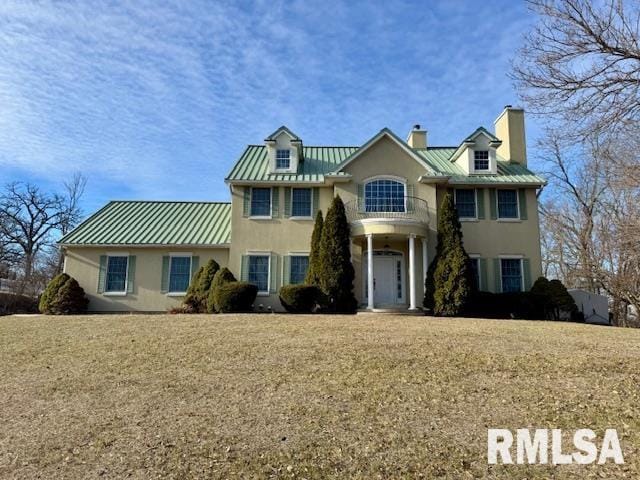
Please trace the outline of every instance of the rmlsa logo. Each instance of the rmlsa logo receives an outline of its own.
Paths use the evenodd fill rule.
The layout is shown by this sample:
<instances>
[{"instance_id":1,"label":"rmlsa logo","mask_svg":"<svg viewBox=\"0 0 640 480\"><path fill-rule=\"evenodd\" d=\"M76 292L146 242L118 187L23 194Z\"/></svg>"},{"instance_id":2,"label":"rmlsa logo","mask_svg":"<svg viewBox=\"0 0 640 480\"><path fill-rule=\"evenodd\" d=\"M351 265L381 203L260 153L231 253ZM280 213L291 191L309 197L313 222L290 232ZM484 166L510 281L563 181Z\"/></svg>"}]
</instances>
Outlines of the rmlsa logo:
<instances>
[{"instance_id":1,"label":"rmlsa logo","mask_svg":"<svg viewBox=\"0 0 640 480\"><path fill-rule=\"evenodd\" d=\"M556 465L576 463L577 464L590 464L596 462L601 465L611 459L617 464L623 464L624 461L616 429L607 429L602 440L598 455L597 435L590 429L578 429L573 436L573 443L574 451L567 453L563 453L562 437L562 429L535 429L532 437L529 429L518 429L516 433L515 446L515 464L551 464ZM488 429L488 464L513 464L514 438L512 432L507 429Z\"/></svg>"}]
</instances>

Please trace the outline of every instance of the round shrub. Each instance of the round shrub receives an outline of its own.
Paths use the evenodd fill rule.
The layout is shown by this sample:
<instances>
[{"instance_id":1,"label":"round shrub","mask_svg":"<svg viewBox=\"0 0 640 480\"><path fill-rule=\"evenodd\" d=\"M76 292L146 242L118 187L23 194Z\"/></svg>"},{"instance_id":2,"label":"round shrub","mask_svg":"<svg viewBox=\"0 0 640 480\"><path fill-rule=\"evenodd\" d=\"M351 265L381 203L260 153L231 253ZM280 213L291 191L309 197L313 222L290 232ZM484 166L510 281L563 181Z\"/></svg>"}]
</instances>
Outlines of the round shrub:
<instances>
[{"instance_id":1,"label":"round shrub","mask_svg":"<svg viewBox=\"0 0 640 480\"><path fill-rule=\"evenodd\" d=\"M86 313L89 302L85 295L84 291L79 285L77 281L68 275L63 273L55 277L47 286L40 300L39 308L42 313L54 315L75 314Z\"/></svg>"},{"instance_id":2,"label":"round shrub","mask_svg":"<svg viewBox=\"0 0 640 480\"><path fill-rule=\"evenodd\" d=\"M236 279L233 274L228 268L225 267L219 270L218 270L212 280L208 295L207 304L207 313L214 313L220 311L216 303L216 290L221 286L230 282L236 282Z\"/></svg>"},{"instance_id":3,"label":"round shrub","mask_svg":"<svg viewBox=\"0 0 640 480\"><path fill-rule=\"evenodd\" d=\"M252 311L254 302L258 291L257 286L246 282L229 282L217 287L215 291L215 301L219 313L225 313L248 312Z\"/></svg>"},{"instance_id":4,"label":"round shrub","mask_svg":"<svg viewBox=\"0 0 640 480\"><path fill-rule=\"evenodd\" d=\"M197 271L187 291L187 293L183 302L186 307L185 311L189 311L193 313L203 313L207 311L207 302L213 279L220 268L219 264L215 260L211 259Z\"/></svg>"},{"instance_id":5,"label":"round shrub","mask_svg":"<svg viewBox=\"0 0 640 480\"><path fill-rule=\"evenodd\" d=\"M287 312L294 313L312 313L318 302L319 294L319 290L316 286L310 285L285 285L280 290L280 302Z\"/></svg>"}]
</instances>

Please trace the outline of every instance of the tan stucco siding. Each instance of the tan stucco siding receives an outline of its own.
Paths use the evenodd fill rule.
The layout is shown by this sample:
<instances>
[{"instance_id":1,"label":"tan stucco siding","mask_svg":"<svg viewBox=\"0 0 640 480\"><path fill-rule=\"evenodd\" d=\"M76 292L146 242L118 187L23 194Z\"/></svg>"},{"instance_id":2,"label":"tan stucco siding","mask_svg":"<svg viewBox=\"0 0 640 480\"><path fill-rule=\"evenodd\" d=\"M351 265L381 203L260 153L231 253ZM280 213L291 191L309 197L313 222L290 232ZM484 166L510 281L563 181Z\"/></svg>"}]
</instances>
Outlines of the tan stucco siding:
<instances>
[{"instance_id":1,"label":"tan stucco siding","mask_svg":"<svg viewBox=\"0 0 640 480\"><path fill-rule=\"evenodd\" d=\"M501 220L491 219L490 208L489 189L485 188L481 190L484 195L485 219L470 221L461 221L465 249L469 255L476 255L486 259L488 287L488 291L495 291L495 281L497 274L494 269L493 259L513 255L529 259L531 271L531 284L542 274L540 246L540 235L536 191L533 187L526 189L527 220ZM447 189L441 187L437 192L440 205Z\"/></svg>"},{"instance_id":2,"label":"tan stucco siding","mask_svg":"<svg viewBox=\"0 0 640 480\"><path fill-rule=\"evenodd\" d=\"M254 219L244 216L244 186L236 186L232 187L232 240L229 255L229 269L240 279L242 256L252 252L276 253L279 258L278 272L276 272L278 279L278 286L282 285L283 278L282 261L283 256L293 253L304 253L309 252L314 219L304 220L293 219L284 217L284 185L279 185L279 217L267 219ZM319 208L325 215L332 199L333 189L329 187L319 187ZM282 310L277 293L266 296L260 296L256 303L271 307L277 310Z\"/></svg>"},{"instance_id":3,"label":"tan stucco siding","mask_svg":"<svg viewBox=\"0 0 640 480\"><path fill-rule=\"evenodd\" d=\"M89 311L129 311L133 312L154 311L164 311L172 307L180 305L183 297L169 296L161 292L162 262L162 257L172 253L187 252L199 257L201 267L213 257L221 266L228 266L229 250L226 248L207 249L193 248L83 248L66 248L65 272L75 278L84 289L90 302ZM126 253L136 256L136 265L133 292L122 296L110 296L98 292L98 283L100 255Z\"/></svg>"}]
</instances>

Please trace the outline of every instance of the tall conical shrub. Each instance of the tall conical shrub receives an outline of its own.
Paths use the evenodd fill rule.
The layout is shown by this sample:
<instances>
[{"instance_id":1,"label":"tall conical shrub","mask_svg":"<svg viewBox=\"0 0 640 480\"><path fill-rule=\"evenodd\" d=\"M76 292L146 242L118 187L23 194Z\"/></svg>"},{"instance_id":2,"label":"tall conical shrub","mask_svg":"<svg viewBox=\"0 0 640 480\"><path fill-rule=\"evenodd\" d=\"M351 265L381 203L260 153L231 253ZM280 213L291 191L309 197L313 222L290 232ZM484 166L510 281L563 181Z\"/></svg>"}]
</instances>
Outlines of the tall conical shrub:
<instances>
[{"instance_id":1,"label":"tall conical shrub","mask_svg":"<svg viewBox=\"0 0 640 480\"><path fill-rule=\"evenodd\" d=\"M320 272L319 277L321 289L326 298L326 309L331 312L342 313L354 313L358 307L353 291L353 285L355 273L350 256L350 230L346 215L344 204L339 196L335 196L327 213L322 230L320 245Z\"/></svg>"},{"instance_id":2,"label":"tall conical shrub","mask_svg":"<svg viewBox=\"0 0 640 480\"><path fill-rule=\"evenodd\" d=\"M219 265L215 260L211 259L203 266L198 270L188 289L184 300L184 304L189 306L194 313L203 313L207 312L207 302L211 284L215 275L221 267Z\"/></svg>"},{"instance_id":3,"label":"tall conical shrub","mask_svg":"<svg viewBox=\"0 0 640 480\"><path fill-rule=\"evenodd\" d=\"M428 270L425 282L425 295L423 303L424 307L435 315L442 316L453 316L463 314L468 306L474 289L473 274L469 257L464 249L462 231L457 212L454 205L452 195L447 193L443 200L439 214L436 254Z\"/></svg>"},{"instance_id":4,"label":"tall conical shrub","mask_svg":"<svg viewBox=\"0 0 640 480\"><path fill-rule=\"evenodd\" d=\"M318 210L316 215L314 227L311 239L311 242L309 258L309 265L305 279L305 283L319 287L320 285L320 273L321 269L320 260L320 246L323 228L323 215L321 210Z\"/></svg>"},{"instance_id":5,"label":"tall conical shrub","mask_svg":"<svg viewBox=\"0 0 640 480\"><path fill-rule=\"evenodd\" d=\"M41 297L39 305L39 310L43 313L53 315L77 314L86 312L89 302L85 295L85 293L76 280L65 273L61 273L52 279L47 286Z\"/></svg>"}]
</instances>

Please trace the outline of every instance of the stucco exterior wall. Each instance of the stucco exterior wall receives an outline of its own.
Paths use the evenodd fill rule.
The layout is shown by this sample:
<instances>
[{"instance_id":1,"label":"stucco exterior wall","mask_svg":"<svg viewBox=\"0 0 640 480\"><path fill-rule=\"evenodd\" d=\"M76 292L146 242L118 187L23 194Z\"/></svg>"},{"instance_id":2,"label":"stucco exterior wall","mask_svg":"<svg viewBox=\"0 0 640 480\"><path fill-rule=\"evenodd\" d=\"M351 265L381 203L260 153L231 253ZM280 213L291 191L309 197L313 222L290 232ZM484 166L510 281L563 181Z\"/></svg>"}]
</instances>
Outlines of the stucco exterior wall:
<instances>
[{"instance_id":1,"label":"stucco exterior wall","mask_svg":"<svg viewBox=\"0 0 640 480\"><path fill-rule=\"evenodd\" d=\"M485 211L485 219L466 221L461 221L465 249L469 255L487 259L487 267L488 291L495 291L495 280L496 274L492 260L504 256L521 256L530 260L531 276L531 284L542 274L539 224L536 193L534 188L526 189L527 220L514 219L504 220L491 219L489 209L489 188L483 188ZM438 204L440 205L448 188L438 188Z\"/></svg>"},{"instance_id":2,"label":"stucco exterior wall","mask_svg":"<svg viewBox=\"0 0 640 480\"><path fill-rule=\"evenodd\" d=\"M223 267L228 265L229 252L227 248L206 249L178 248L90 248L66 248L65 272L75 278L84 289L89 301L89 311L129 311L133 312L144 311L165 311L170 308L181 304L183 297L170 296L161 292L162 262L162 257L171 253L186 252L199 257L200 267L213 258ZM109 253L122 253L136 256L136 263L133 293L128 293L124 296L110 296L98 292L98 283L100 256Z\"/></svg>"}]
</instances>

